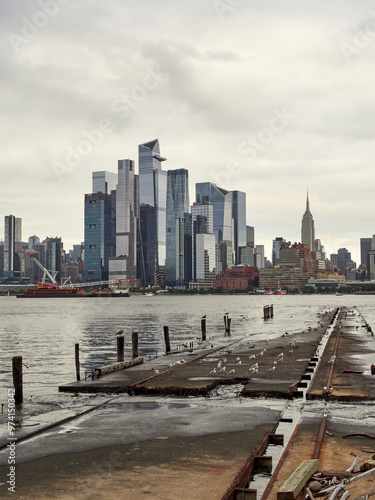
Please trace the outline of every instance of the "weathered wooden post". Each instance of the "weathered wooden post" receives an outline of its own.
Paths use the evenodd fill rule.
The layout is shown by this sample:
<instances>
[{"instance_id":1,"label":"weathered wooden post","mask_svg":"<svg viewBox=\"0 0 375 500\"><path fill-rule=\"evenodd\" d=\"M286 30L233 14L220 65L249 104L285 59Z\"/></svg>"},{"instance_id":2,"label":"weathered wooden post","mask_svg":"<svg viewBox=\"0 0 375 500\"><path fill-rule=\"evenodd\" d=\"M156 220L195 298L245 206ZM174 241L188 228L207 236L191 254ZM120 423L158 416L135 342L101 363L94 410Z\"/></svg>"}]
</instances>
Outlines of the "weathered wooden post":
<instances>
[{"instance_id":1,"label":"weathered wooden post","mask_svg":"<svg viewBox=\"0 0 375 500\"><path fill-rule=\"evenodd\" d=\"M204 316L201 320L202 339L202 341L206 341L206 319Z\"/></svg>"},{"instance_id":2,"label":"weathered wooden post","mask_svg":"<svg viewBox=\"0 0 375 500\"><path fill-rule=\"evenodd\" d=\"M79 352L79 343L76 343L75 346L75 359L76 377L77 381L80 381L80 369Z\"/></svg>"},{"instance_id":3,"label":"weathered wooden post","mask_svg":"<svg viewBox=\"0 0 375 500\"><path fill-rule=\"evenodd\" d=\"M163 326L164 332L164 336L166 348L166 354L169 354L171 350L170 346L169 331L169 327L167 326Z\"/></svg>"},{"instance_id":4,"label":"weathered wooden post","mask_svg":"<svg viewBox=\"0 0 375 500\"><path fill-rule=\"evenodd\" d=\"M16 356L12 358L13 379L13 383L15 391L15 404L19 404L23 402L23 386L22 363L22 356Z\"/></svg>"},{"instance_id":5,"label":"weathered wooden post","mask_svg":"<svg viewBox=\"0 0 375 500\"><path fill-rule=\"evenodd\" d=\"M267 304L265 307L264 305L263 312L263 319L269 319L269 307Z\"/></svg>"},{"instance_id":6,"label":"weathered wooden post","mask_svg":"<svg viewBox=\"0 0 375 500\"><path fill-rule=\"evenodd\" d=\"M224 315L224 321L225 331L225 335L227 332L227 324L228 316L226 315Z\"/></svg>"},{"instance_id":7,"label":"weathered wooden post","mask_svg":"<svg viewBox=\"0 0 375 500\"><path fill-rule=\"evenodd\" d=\"M138 349L139 342L138 341L138 332L132 332L132 359L136 358L139 356Z\"/></svg>"},{"instance_id":8,"label":"weathered wooden post","mask_svg":"<svg viewBox=\"0 0 375 500\"><path fill-rule=\"evenodd\" d=\"M274 315L273 310L273 304L271 304L270 307L270 316L272 319Z\"/></svg>"},{"instance_id":9,"label":"weathered wooden post","mask_svg":"<svg viewBox=\"0 0 375 500\"><path fill-rule=\"evenodd\" d=\"M231 327L231 318L228 317L227 320L227 335L230 335Z\"/></svg>"},{"instance_id":10,"label":"weathered wooden post","mask_svg":"<svg viewBox=\"0 0 375 500\"><path fill-rule=\"evenodd\" d=\"M124 338L122 335L118 335L120 336L117 336L117 362L123 362L124 360Z\"/></svg>"}]
</instances>

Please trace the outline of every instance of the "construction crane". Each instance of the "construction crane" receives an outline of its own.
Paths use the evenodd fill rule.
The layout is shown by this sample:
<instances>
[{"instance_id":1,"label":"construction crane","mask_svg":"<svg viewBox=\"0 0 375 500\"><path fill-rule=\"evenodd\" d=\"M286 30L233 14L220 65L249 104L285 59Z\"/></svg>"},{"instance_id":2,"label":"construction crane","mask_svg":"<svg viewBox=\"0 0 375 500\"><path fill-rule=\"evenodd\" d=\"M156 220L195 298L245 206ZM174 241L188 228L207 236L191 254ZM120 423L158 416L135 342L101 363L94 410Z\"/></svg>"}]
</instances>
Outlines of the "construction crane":
<instances>
[{"instance_id":1,"label":"construction crane","mask_svg":"<svg viewBox=\"0 0 375 500\"><path fill-rule=\"evenodd\" d=\"M70 281L70 277L66 279L66 281L61 285L57 285L61 288L77 288L88 287L106 285L116 285L122 282L130 281L131 282L135 282L134 280L130 279L108 280L91 282L77 283L73 283Z\"/></svg>"},{"instance_id":2,"label":"construction crane","mask_svg":"<svg viewBox=\"0 0 375 500\"><path fill-rule=\"evenodd\" d=\"M34 255L24 250L21 250L21 252L27 254L33 262L35 262L38 266L43 272L43 276L41 281L38 284L38 286L48 287L52 287L59 286L56 280L56 277L58 273L58 271L48 271L39 261ZM51 283L46 283L46 277L50 279Z\"/></svg>"}]
</instances>

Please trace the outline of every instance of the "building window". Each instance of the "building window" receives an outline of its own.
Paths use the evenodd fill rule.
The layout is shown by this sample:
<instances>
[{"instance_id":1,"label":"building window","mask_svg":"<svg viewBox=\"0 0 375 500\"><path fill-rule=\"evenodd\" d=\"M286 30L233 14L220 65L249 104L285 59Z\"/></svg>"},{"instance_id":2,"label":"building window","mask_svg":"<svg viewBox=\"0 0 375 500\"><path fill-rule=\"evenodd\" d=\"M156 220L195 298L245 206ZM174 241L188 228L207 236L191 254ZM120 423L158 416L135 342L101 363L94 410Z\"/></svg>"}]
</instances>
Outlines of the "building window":
<instances>
[{"instance_id":1,"label":"building window","mask_svg":"<svg viewBox=\"0 0 375 500\"><path fill-rule=\"evenodd\" d=\"M89 248L92 249L96 249L96 245L94 243L93 245L89 245Z\"/></svg>"},{"instance_id":2,"label":"building window","mask_svg":"<svg viewBox=\"0 0 375 500\"><path fill-rule=\"evenodd\" d=\"M90 204L96 204L96 200L90 200Z\"/></svg>"},{"instance_id":3,"label":"building window","mask_svg":"<svg viewBox=\"0 0 375 500\"><path fill-rule=\"evenodd\" d=\"M96 228L96 224L91 224L90 223L89 228Z\"/></svg>"}]
</instances>

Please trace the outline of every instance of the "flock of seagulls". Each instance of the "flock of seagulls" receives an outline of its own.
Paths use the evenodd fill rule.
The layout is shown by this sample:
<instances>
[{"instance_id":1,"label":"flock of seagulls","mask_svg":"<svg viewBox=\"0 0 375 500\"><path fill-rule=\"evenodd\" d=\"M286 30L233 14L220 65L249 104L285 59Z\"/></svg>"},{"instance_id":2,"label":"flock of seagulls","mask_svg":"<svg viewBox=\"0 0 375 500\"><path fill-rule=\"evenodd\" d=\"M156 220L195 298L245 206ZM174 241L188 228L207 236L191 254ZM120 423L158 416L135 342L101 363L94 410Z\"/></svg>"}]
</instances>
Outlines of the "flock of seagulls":
<instances>
[{"instance_id":1,"label":"flock of seagulls","mask_svg":"<svg viewBox=\"0 0 375 500\"><path fill-rule=\"evenodd\" d=\"M235 358L234 363L235 366L244 366L248 363L250 364L248 371L252 374L259 374L259 364L256 360L264 356L268 349L264 348L257 353L249 355L248 358L248 362L244 357L240 358L239 356ZM224 366L228 359L222 357L218 362L216 367L212 369L209 373L211 375L219 373L235 374L235 368L231 368L228 372L228 366ZM280 352L277 356L272 362L272 366L267 371L274 372L277 368L284 360L284 356L286 356L286 351L284 352ZM289 344L290 349L288 353L293 353L295 349L300 346L294 341ZM334 361L330 361L331 363ZM262 363L263 365L266 363Z\"/></svg>"}]
</instances>

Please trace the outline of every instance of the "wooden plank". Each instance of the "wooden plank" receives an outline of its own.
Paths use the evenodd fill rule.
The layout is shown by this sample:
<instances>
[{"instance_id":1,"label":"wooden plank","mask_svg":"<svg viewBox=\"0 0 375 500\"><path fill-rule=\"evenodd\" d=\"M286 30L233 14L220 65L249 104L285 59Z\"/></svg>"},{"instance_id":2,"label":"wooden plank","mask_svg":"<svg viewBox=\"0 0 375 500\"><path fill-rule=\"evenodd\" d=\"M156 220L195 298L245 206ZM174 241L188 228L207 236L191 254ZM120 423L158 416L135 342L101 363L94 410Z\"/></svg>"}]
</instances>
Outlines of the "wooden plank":
<instances>
[{"instance_id":1,"label":"wooden plank","mask_svg":"<svg viewBox=\"0 0 375 500\"><path fill-rule=\"evenodd\" d=\"M135 365L143 363L143 357L139 357L131 360L100 367L99 369L100 375L104 375L104 374L113 372L121 370Z\"/></svg>"},{"instance_id":2,"label":"wooden plank","mask_svg":"<svg viewBox=\"0 0 375 500\"><path fill-rule=\"evenodd\" d=\"M314 473L318 470L319 466L319 461L317 458L312 460L307 460L303 461L300 465L291 475L284 483L279 490L277 494L277 500L295 500L307 482Z\"/></svg>"}]
</instances>

